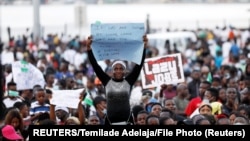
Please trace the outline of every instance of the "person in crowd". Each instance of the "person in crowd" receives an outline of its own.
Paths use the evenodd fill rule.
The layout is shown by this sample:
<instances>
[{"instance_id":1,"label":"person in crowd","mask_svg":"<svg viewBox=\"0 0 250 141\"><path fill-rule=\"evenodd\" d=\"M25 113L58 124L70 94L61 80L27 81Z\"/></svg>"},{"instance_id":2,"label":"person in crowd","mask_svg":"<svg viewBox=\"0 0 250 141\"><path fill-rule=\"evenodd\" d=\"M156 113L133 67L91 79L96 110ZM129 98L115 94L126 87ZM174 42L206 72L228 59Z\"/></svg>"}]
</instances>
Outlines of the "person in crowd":
<instances>
[{"instance_id":1,"label":"person in crowd","mask_svg":"<svg viewBox=\"0 0 250 141\"><path fill-rule=\"evenodd\" d=\"M74 116L71 116L67 118L65 122L65 125L80 125L81 124L79 118Z\"/></svg>"},{"instance_id":2,"label":"person in crowd","mask_svg":"<svg viewBox=\"0 0 250 141\"><path fill-rule=\"evenodd\" d=\"M95 84L95 76L92 76L88 78L86 85L86 91L90 96L93 101L95 97L100 95L102 94L99 94L98 90Z\"/></svg>"},{"instance_id":3,"label":"person in crowd","mask_svg":"<svg viewBox=\"0 0 250 141\"><path fill-rule=\"evenodd\" d=\"M21 102L24 100L22 99L21 99L17 90L16 84L17 85L15 82L9 82L7 85L7 95L3 100L4 105L5 103L6 108L14 107L12 106L17 102Z\"/></svg>"},{"instance_id":4,"label":"person in crowd","mask_svg":"<svg viewBox=\"0 0 250 141\"><path fill-rule=\"evenodd\" d=\"M133 69L130 73L126 75L126 63L123 61L119 60L115 60L112 65L112 68L113 76L110 76L103 71L103 70L97 62L91 48L92 38L92 36L88 37L87 43L87 47L89 60L92 65L97 76L100 80L104 86L106 91L107 105L107 112L105 121L105 125L120 124L134 124L134 120L130 106L129 99L130 101L130 93L134 84L138 78L140 74L145 59L147 38L146 36L147 35L143 36L144 46L144 50L142 56L141 62L138 66L136 63Z\"/></svg>"},{"instance_id":5,"label":"person in crowd","mask_svg":"<svg viewBox=\"0 0 250 141\"><path fill-rule=\"evenodd\" d=\"M65 125L66 121L69 117L70 116L69 113L69 109L67 107L57 106L56 106L54 111L51 113L55 113L55 115L58 120L55 120L53 117L53 119L58 122L56 123L59 125ZM54 114L50 114L50 118L51 116L52 115ZM51 104L51 110L52 108L53 104L52 106Z\"/></svg>"},{"instance_id":6,"label":"person in crowd","mask_svg":"<svg viewBox=\"0 0 250 141\"><path fill-rule=\"evenodd\" d=\"M43 119L45 120L41 120L37 125L56 125L56 122L54 120L48 119Z\"/></svg>"},{"instance_id":7,"label":"person in crowd","mask_svg":"<svg viewBox=\"0 0 250 141\"><path fill-rule=\"evenodd\" d=\"M189 102L189 99L188 101L187 97L189 94L188 88L186 84L180 83L182 84L178 84L177 87L177 91L176 95L173 99L174 102L176 106L176 113L182 115L182 116L186 116L185 113L185 109L187 106Z\"/></svg>"},{"instance_id":8,"label":"person in crowd","mask_svg":"<svg viewBox=\"0 0 250 141\"><path fill-rule=\"evenodd\" d=\"M211 125L210 121L206 118L202 118L204 119L197 120L196 125Z\"/></svg>"},{"instance_id":9,"label":"person in crowd","mask_svg":"<svg viewBox=\"0 0 250 141\"><path fill-rule=\"evenodd\" d=\"M160 120L159 116L151 114L149 114L146 119L146 125L160 125Z\"/></svg>"},{"instance_id":10,"label":"person in crowd","mask_svg":"<svg viewBox=\"0 0 250 141\"><path fill-rule=\"evenodd\" d=\"M199 121L206 118L205 117L205 116L201 114L198 114L194 115L194 116L190 118L192 120L193 124L193 125L197 125L197 121Z\"/></svg>"},{"instance_id":11,"label":"person in crowd","mask_svg":"<svg viewBox=\"0 0 250 141\"><path fill-rule=\"evenodd\" d=\"M195 98L192 99L188 104L185 110L185 113L188 118L199 106L201 104L204 97L205 92L209 87L210 89L211 83L207 81L202 81L199 87L199 96Z\"/></svg>"},{"instance_id":12,"label":"person in crowd","mask_svg":"<svg viewBox=\"0 0 250 141\"><path fill-rule=\"evenodd\" d=\"M14 108L15 106L19 111L19 112L21 115L23 120L24 128L24 129L28 129L28 128L31 123L31 118L29 112L29 108L27 104L28 103L22 102L17 102L14 104Z\"/></svg>"},{"instance_id":13,"label":"person in crowd","mask_svg":"<svg viewBox=\"0 0 250 141\"><path fill-rule=\"evenodd\" d=\"M146 119L149 114L146 110L142 110L141 112L140 110L135 118L136 118L135 122L136 121L135 125L146 125Z\"/></svg>"},{"instance_id":14,"label":"person in crowd","mask_svg":"<svg viewBox=\"0 0 250 141\"><path fill-rule=\"evenodd\" d=\"M211 114L204 114L204 115L208 121L209 121L210 125L216 125L217 119L218 118Z\"/></svg>"},{"instance_id":15,"label":"person in crowd","mask_svg":"<svg viewBox=\"0 0 250 141\"><path fill-rule=\"evenodd\" d=\"M39 116L40 115L46 112L48 112L49 114L50 109L50 105L46 103L45 102L45 90L42 88L37 88L35 91L35 96L36 100L35 101L31 103L30 111L31 121L34 122Z\"/></svg>"},{"instance_id":16,"label":"person in crowd","mask_svg":"<svg viewBox=\"0 0 250 141\"><path fill-rule=\"evenodd\" d=\"M159 118L160 122L160 125L176 125L176 122L174 121L175 120L170 117L161 117Z\"/></svg>"},{"instance_id":17,"label":"person in crowd","mask_svg":"<svg viewBox=\"0 0 250 141\"><path fill-rule=\"evenodd\" d=\"M2 127L0 132L0 136L2 140L0 141L24 141L23 137L15 131L14 127L10 125L6 125Z\"/></svg>"},{"instance_id":18,"label":"person in crowd","mask_svg":"<svg viewBox=\"0 0 250 141\"><path fill-rule=\"evenodd\" d=\"M230 87L228 87L226 91L227 99L226 103L222 106L222 110L225 114L229 114L233 111L237 110L239 105L239 102L237 98L237 92L236 88Z\"/></svg>"},{"instance_id":19,"label":"person in crowd","mask_svg":"<svg viewBox=\"0 0 250 141\"><path fill-rule=\"evenodd\" d=\"M160 116L160 114L162 111L162 105L159 103L153 103L151 107L151 110L149 114L154 114L152 115Z\"/></svg>"},{"instance_id":20,"label":"person in crowd","mask_svg":"<svg viewBox=\"0 0 250 141\"><path fill-rule=\"evenodd\" d=\"M231 125L235 124L234 123L235 118L239 116L240 116L240 115L239 111L231 111L233 112L229 113L228 118L229 116L230 124Z\"/></svg>"},{"instance_id":21,"label":"person in crowd","mask_svg":"<svg viewBox=\"0 0 250 141\"><path fill-rule=\"evenodd\" d=\"M199 108L199 110L198 108L199 114L204 115L212 115L212 105L211 107L210 103L202 103Z\"/></svg>"},{"instance_id":22,"label":"person in crowd","mask_svg":"<svg viewBox=\"0 0 250 141\"><path fill-rule=\"evenodd\" d=\"M233 124L234 125L249 125L249 119L244 116L240 115L241 116L238 116L234 119Z\"/></svg>"},{"instance_id":23,"label":"person in crowd","mask_svg":"<svg viewBox=\"0 0 250 141\"><path fill-rule=\"evenodd\" d=\"M64 61L61 62L59 71L56 72L55 77L56 81L59 81L68 77L74 77L74 76L69 70L69 62L68 62L64 60Z\"/></svg>"},{"instance_id":24,"label":"person in crowd","mask_svg":"<svg viewBox=\"0 0 250 141\"><path fill-rule=\"evenodd\" d=\"M26 139L28 136L28 130L26 129L24 129L24 124L23 119L17 108L11 108L7 113L5 119L5 125L9 125L13 126L16 133L20 135L23 139Z\"/></svg>"},{"instance_id":25,"label":"person in crowd","mask_svg":"<svg viewBox=\"0 0 250 141\"><path fill-rule=\"evenodd\" d=\"M79 94L79 100L78 107L76 109L72 108L67 108L69 107L62 106L51 104L50 105L50 120L56 121L57 125L67 125L71 124L78 125L84 125L85 123L85 112L84 108L82 104L82 102L86 95L85 93L87 92L83 91ZM73 115L70 114L70 109L72 110L76 110L77 112L77 114Z\"/></svg>"},{"instance_id":26,"label":"person in crowd","mask_svg":"<svg viewBox=\"0 0 250 141\"><path fill-rule=\"evenodd\" d=\"M33 97L32 90L33 89L23 89L25 90L21 90L19 91L20 95L20 99L22 99L22 101L26 103L29 108L31 105L31 101Z\"/></svg>"},{"instance_id":27,"label":"person in crowd","mask_svg":"<svg viewBox=\"0 0 250 141\"><path fill-rule=\"evenodd\" d=\"M107 107L107 103L106 98L105 98L102 96L96 96L93 101L93 105L95 110L89 113L91 114L88 116L94 115L98 116L100 124L103 125L104 125Z\"/></svg>"},{"instance_id":28,"label":"person in crowd","mask_svg":"<svg viewBox=\"0 0 250 141\"><path fill-rule=\"evenodd\" d=\"M172 111L173 112L177 111L176 110L176 105L174 100L172 99L165 99L163 102L163 107Z\"/></svg>"},{"instance_id":29,"label":"person in crowd","mask_svg":"<svg viewBox=\"0 0 250 141\"><path fill-rule=\"evenodd\" d=\"M225 117L218 118L216 122L216 125L230 125L230 121L228 117L225 116Z\"/></svg>"},{"instance_id":30,"label":"person in crowd","mask_svg":"<svg viewBox=\"0 0 250 141\"><path fill-rule=\"evenodd\" d=\"M102 125L101 122L100 118L96 115L90 115L88 118L87 126L88 125Z\"/></svg>"},{"instance_id":31,"label":"person in crowd","mask_svg":"<svg viewBox=\"0 0 250 141\"><path fill-rule=\"evenodd\" d=\"M54 89L55 77L54 73L48 73L46 74L45 75L46 87L44 88L52 90Z\"/></svg>"},{"instance_id":32,"label":"person in crowd","mask_svg":"<svg viewBox=\"0 0 250 141\"><path fill-rule=\"evenodd\" d=\"M243 105L242 104L246 105L250 105L250 88L245 88L240 92L241 94L241 103L239 104Z\"/></svg>"},{"instance_id":33,"label":"person in crowd","mask_svg":"<svg viewBox=\"0 0 250 141\"><path fill-rule=\"evenodd\" d=\"M211 88L207 89L204 95L204 99L207 99L212 107L212 114L214 115L218 115L222 113L222 104L219 100L218 102L219 93L217 89L215 88Z\"/></svg>"},{"instance_id":34,"label":"person in crowd","mask_svg":"<svg viewBox=\"0 0 250 141\"><path fill-rule=\"evenodd\" d=\"M222 103L223 104L225 104L227 100L226 92L226 88L219 88L218 91L219 92L218 101Z\"/></svg>"},{"instance_id":35,"label":"person in crowd","mask_svg":"<svg viewBox=\"0 0 250 141\"><path fill-rule=\"evenodd\" d=\"M199 89L201 81L200 79L201 75L201 73L199 69L197 68L193 70L191 74L192 80L193 81L188 82L187 86L188 84L189 95L190 93L189 100L190 100L199 96Z\"/></svg>"},{"instance_id":36,"label":"person in crowd","mask_svg":"<svg viewBox=\"0 0 250 141\"><path fill-rule=\"evenodd\" d=\"M176 87L172 84L167 84L169 85L163 84L162 83L160 93L160 97L164 98L165 99L172 99L175 95L176 97Z\"/></svg>"},{"instance_id":37,"label":"person in crowd","mask_svg":"<svg viewBox=\"0 0 250 141\"><path fill-rule=\"evenodd\" d=\"M141 105L135 105L133 106L132 107L132 112L134 117L135 123L136 125L137 121L137 118L136 118L139 112L144 110L144 107Z\"/></svg>"},{"instance_id":38,"label":"person in crowd","mask_svg":"<svg viewBox=\"0 0 250 141\"><path fill-rule=\"evenodd\" d=\"M171 110L166 108L162 108L162 110L159 117L168 117L175 118L176 116L176 114Z\"/></svg>"},{"instance_id":39,"label":"person in crowd","mask_svg":"<svg viewBox=\"0 0 250 141\"><path fill-rule=\"evenodd\" d=\"M246 116L244 117L249 118L249 112L250 114L249 109L249 105L242 104L240 105L239 106L237 110L237 112L238 110L241 116Z\"/></svg>"}]
</instances>

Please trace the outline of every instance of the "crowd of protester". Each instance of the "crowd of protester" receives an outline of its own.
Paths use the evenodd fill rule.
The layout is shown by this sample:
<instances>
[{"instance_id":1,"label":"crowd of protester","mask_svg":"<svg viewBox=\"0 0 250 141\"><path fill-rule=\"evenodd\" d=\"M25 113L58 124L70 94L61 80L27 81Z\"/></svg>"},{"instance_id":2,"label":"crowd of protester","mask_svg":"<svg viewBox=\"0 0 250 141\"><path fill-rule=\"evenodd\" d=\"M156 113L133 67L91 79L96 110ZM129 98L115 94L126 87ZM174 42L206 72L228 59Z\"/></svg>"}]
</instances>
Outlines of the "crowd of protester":
<instances>
[{"instance_id":1,"label":"crowd of protester","mask_svg":"<svg viewBox=\"0 0 250 141\"><path fill-rule=\"evenodd\" d=\"M73 37L68 35L50 34L40 40L37 44L32 41L30 36L24 35L16 37L11 37L8 43L4 43L1 58L3 69L3 97L2 106L4 110L0 120L2 128L2 134L10 130L14 129L24 140L28 140L28 136L27 132L29 125L105 125L105 119L107 104L107 98L102 83L96 75L88 58L86 39L82 39L77 36ZM200 29L194 31L198 38L197 42L189 42L186 48L185 52L179 52L178 47L174 50L170 50L166 48L166 54L177 53L181 53L185 78L185 82L176 84L163 84L156 88L144 89L142 88L140 76L132 88L130 100L131 111L133 115L134 125L249 125L250 105L250 32L248 29L240 29L229 27L226 28ZM34 89L18 90L14 81L6 81L7 76L12 73L11 63L18 60L24 60L34 65L43 73L46 83L45 88L35 84ZM78 108L74 109L50 104L50 100L53 95L53 90L73 90L85 87L85 91L80 94ZM98 61L102 69L108 74L112 75L112 60ZM146 58L157 56L159 52L152 46L148 46L146 52ZM93 106L83 103L87 93L93 101ZM133 63L126 62L127 67L127 71L131 71ZM9 95L9 91L18 91L18 96Z\"/></svg>"}]
</instances>

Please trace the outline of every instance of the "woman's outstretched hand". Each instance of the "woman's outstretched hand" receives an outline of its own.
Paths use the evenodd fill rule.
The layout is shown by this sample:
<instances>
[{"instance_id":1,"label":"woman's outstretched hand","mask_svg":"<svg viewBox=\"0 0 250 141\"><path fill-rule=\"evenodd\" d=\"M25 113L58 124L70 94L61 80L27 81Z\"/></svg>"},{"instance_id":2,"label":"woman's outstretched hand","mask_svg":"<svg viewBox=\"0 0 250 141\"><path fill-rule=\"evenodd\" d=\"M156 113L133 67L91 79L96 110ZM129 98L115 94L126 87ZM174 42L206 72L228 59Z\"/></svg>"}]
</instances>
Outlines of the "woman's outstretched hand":
<instances>
[{"instance_id":1,"label":"woman's outstretched hand","mask_svg":"<svg viewBox=\"0 0 250 141\"><path fill-rule=\"evenodd\" d=\"M87 45L87 50L91 50L92 38L92 36L90 36L87 38L86 47Z\"/></svg>"}]
</instances>

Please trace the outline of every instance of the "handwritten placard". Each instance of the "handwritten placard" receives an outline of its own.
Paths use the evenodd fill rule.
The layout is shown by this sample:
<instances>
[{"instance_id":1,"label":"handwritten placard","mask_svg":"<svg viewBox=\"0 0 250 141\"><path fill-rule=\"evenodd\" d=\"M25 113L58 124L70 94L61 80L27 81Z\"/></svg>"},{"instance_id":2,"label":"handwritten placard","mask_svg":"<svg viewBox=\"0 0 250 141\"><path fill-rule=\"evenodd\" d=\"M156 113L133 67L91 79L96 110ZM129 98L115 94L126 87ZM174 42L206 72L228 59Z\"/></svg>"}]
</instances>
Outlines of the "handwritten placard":
<instances>
[{"instance_id":1,"label":"handwritten placard","mask_svg":"<svg viewBox=\"0 0 250 141\"><path fill-rule=\"evenodd\" d=\"M93 36L92 49L94 55L97 61L101 60L112 59L116 59L125 60L133 62L137 64L140 64L142 58L140 54L144 53L143 52L143 35L145 34L144 23L109 23L103 24L97 23L99 24L91 24L91 35Z\"/></svg>"},{"instance_id":2,"label":"handwritten placard","mask_svg":"<svg viewBox=\"0 0 250 141\"><path fill-rule=\"evenodd\" d=\"M17 90L33 89L33 86L38 85L44 87L46 83L44 77L42 73L38 68L31 64L27 62L21 61L16 61L12 63L12 74L14 82L17 84Z\"/></svg>"},{"instance_id":3,"label":"handwritten placard","mask_svg":"<svg viewBox=\"0 0 250 141\"><path fill-rule=\"evenodd\" d=\"M76 90L52 90L53 94L52 95L52 100L51 98L50 103L57 106L61 106L70 108L74 108L74 109L78 108L78 105L80 101L79 96L80 98L80 93L85 89L78 89Z\"/></svg>"},{"instance_id":4,"label":"handwritten placard","mask_svg":"<svg viewBox=\"0 0 250 141\"><path fill-rule=\"evenodd\" d=\"M162 84L172 84L181 83L185 81L184 73L183 69L182 62L181 54L179 53L175 54L172 54L159 57L149 58L145 59L144 65L141 74L142 84L143 88L148 88L157 87L161 85Z\"/></svg>"}]
</instances>

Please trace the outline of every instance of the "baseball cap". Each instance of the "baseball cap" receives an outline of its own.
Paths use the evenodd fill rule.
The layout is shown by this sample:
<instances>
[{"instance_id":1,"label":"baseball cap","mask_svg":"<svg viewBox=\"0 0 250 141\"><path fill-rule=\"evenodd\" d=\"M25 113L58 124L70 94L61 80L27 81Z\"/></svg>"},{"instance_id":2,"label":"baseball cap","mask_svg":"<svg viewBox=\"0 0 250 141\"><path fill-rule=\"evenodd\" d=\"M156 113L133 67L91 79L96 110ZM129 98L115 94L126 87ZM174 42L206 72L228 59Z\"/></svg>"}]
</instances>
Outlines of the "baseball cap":
<instances>
[{"instance_id":1,"label":"baseball cap","mask_svg":"<svg viewBox=\"0 0 250 141\"><path fill-rule=\"evenodd\" d=\"M2 133L3 137L7 138L9 140L19 140L24 139L18 134L17 134L13 126L9 125L5 125L2 129Z\"/></svg>"}]
</instances>

